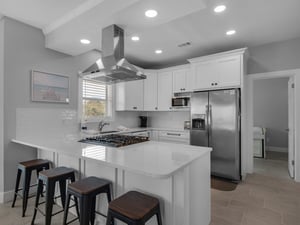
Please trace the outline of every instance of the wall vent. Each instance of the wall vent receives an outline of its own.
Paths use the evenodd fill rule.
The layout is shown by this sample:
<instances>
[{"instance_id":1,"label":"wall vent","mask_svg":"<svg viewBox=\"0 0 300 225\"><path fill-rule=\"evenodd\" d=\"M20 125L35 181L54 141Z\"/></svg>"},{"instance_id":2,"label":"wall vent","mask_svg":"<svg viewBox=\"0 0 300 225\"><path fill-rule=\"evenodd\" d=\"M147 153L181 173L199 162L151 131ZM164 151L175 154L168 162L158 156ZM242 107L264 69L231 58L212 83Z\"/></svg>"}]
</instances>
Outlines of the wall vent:
<instances>
[{"instance_id":1,"label":"wall vent","mask_svg":"<svg viewBox=\"0 0 300 225\"><path fill-rule=\"evenodd\" d=\"M191 45L191 42L184 42L186 43L179 44L178 47L186 47Z\"/></svg>"}]
</instances>

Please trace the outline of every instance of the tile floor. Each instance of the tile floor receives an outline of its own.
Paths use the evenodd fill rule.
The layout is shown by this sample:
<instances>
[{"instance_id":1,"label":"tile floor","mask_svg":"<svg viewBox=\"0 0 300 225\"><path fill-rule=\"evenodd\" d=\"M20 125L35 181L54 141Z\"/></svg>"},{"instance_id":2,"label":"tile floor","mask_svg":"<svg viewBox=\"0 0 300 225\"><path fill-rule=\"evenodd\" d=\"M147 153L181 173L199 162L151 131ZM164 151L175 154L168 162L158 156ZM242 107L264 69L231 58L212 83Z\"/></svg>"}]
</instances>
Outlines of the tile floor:
<instances>
[{"instance_id":1,"label":"tile floor","mask_svg":"<svg viewBox=\"0 0 300 225\"><path fill-rule=\"evenodd\" d=\"M275 177L279 178L290 179L290 178L288 170L288 154L286 153L268 151L266 155L267 155L267 159L258 158L254 158L254 173L261 174L267 176Z\"/></svg>"},{"instance_id":2,"label":"tile floor","mask_svg":"<svg viewBox=\"0 0 300 225\"><path fill-rule=\"evenodd\" d=\"M290 179L278 178L257 174L247 175L246 180L240 183L234 191L230 192L219 191L212 188L212 221L210 225L300 225L300 183L296 183Z\"/></svg>"},{"instance_id":3,"label":"tile floor","mask_svg":"<svg viewBox=\"0 0 300 225\"><path fill-rule=\"evenodd\" d=\"M257 174L252 175L248 175L245 181L241 182L234 191L229 191L225 192L212 189L212 220L210 225L300 225L300 183L296 183L290 179L278 178ZM32 215L33 207L32 207L34 199L30 199L29 206L26 215L26 217L22 218L21 213L20 201L17 201L16 207L12 209L9 205L12 203L0 204L0 225L30 225ZM62 217L60 216L55 216L52 221L52 225L61 225ZM42 215L38 213L37 215L36 225L40 225L44 224ZM74 225L79 225L75 221Z\"/></svg>"},{"instance_id":4,"label":"tile floor","mask_svg":"<svg viewBox=\"0 0 300 225\"><path fill-rule=\"evenodd\" d=\"M35 198L30 198L29 201L28 206L25 217L21 217L21 202L19 199L17 200L14 208L11 208L11 202L3 204L0 204L0 225L31 225L31 221L33 213L33 207ZM62 225L63 218L63 214L61 213L52 218L51 225ZM38 212L37 211L37 216L35 221L35 225L43 225L45 224L44 219L44 217ZM73 219L75 217L71 215L73 214L69 214L68 219L69 220ZM54 213L60 209L57 207L53 209ZM70 224L75 225L79 225L79 222L75 222Z\"/></svg>"}]
</instances>

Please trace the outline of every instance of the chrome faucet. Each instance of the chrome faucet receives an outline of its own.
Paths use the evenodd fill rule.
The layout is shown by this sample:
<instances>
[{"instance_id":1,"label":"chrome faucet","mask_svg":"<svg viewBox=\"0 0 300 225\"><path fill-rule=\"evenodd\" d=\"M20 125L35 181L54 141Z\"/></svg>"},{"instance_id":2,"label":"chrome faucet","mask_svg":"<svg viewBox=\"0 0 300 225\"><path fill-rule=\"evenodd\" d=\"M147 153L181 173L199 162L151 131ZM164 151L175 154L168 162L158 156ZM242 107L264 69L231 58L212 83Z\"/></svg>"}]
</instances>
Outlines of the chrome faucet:
<instances>
[{"instance_id":1,"label":"chrome faucet","mask_svg":"<svg viewBox=\"0 0 300 225\"><path fill-rule=\"evenodd\" d=\"M99 123L98 128L101 133L102 131L102 130L105 125L109 125L111 123L106 122L103 120L102 119Z\"/></svg>"}]
</instances>

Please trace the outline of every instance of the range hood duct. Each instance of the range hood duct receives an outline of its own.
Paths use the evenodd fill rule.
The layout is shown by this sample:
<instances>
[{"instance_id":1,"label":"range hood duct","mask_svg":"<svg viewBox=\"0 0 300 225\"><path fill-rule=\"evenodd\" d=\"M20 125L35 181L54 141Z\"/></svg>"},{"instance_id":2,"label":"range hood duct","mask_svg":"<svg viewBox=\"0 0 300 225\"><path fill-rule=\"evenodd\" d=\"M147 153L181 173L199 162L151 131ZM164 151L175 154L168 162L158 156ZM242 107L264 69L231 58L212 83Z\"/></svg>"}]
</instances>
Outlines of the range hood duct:
<instances>
[{"instance_id":1,"label":"range hood duct","mask_svg":"<svg viewBox=\"0 0 300 225\"><path fill-rule=\"evenodd\" d=\"M102 30L102 57L95 62L95 63L85 70L78 74L82 77L86 79L94 79L100 81L100 82L109 84L130 81L135 80L146 79L146 76L135 66L127 61L124 57L124 33L123 29L113 24L107 27Z\"/></svg>"}]
</instances>

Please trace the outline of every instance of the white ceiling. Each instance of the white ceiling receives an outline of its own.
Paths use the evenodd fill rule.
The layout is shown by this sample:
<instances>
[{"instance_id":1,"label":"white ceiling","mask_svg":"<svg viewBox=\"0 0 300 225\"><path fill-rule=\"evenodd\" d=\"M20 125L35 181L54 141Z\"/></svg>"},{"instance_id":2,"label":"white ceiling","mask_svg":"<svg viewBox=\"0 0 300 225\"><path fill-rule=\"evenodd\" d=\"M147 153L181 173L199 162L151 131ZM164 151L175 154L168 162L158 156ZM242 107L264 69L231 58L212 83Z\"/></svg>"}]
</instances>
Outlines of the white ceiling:
<instances>
[{"instance_id":1,"label":"white ceiling","mask_svg":"<svg viewBox=\"0 0 300 225\"><path fill-rule=\"evenodd\" d=\"M189 58L211 53L247 46L255 46L300 37L299 23L300 19L300 0L294 0L180 0L62 0L0 0L0 14L13 18L42 29L46 38L46 47L72 55L78 55L94 49L101 50L101 29L113 23L122 27L125 31L125 54L130 61L140 66L148 68L184 63ZM213 7L220 3L225 3L228 9L223 13L217 16L213 11ZM145 18L144 11L152 7L158 11L158 17L151 19ZM237 35L230 37L225 36L225 32L231 28L236 29ZM83 38L91 39L91 44L87 46L81 45L79 40ZM140 42L131 42L130 37L135 34L140 36ZM177 48L178 45L188 41L193 45L183 48ZM163 54L157 56L153 51L158 48L163 49Z\"/></svg>"}]
</instances>

